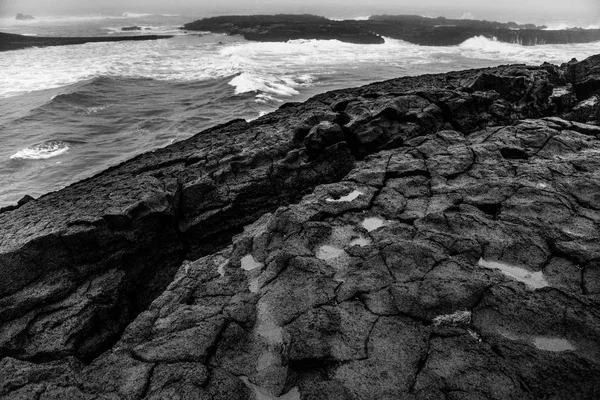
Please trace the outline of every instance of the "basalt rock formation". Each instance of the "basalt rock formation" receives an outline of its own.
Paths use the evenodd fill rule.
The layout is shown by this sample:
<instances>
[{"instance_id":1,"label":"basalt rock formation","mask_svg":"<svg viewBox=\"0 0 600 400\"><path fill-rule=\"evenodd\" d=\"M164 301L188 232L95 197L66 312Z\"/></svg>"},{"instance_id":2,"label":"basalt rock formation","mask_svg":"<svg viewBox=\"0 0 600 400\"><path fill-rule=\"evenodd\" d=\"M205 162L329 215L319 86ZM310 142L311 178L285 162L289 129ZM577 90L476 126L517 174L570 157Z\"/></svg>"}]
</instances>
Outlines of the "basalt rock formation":
<instances>
[{"instance_id":1,"label":"basalt rock formation","mask_svg":"<svg viewBox=\"0 0 600 400\"><path fill-rule=\"evenodd\" d=\"M296 39L335 39L346 42L365 44L379 44L384 42L383 36L401 40L420 45L435 46L448 46L457 45L472 37L482 36L504 42L526 45L581 43L600 41L600 29L582 29L544 30L544 26L537 26L530 24L519 25L513 22L506 23L472 20L455 20L442 17L432 18L410 15L384 16L372 16L366 21L347 20L335 21L312 15L275 15L223 16L207 18L186 24L181 29L196 31L208 31L233 35L241 35L248 40L261 41L278 41L283 42Z\"/></svg>"},{"instance_id":2,"label":"basalt rock formation","mask_svg":"<svg viewBox=\"0 0 600 400\"><path fill-rule=\"evenodd\" d=\"M67 45L73 45L89 43L108 42L135 41L167 39L173 37L168 35L142 35L134 36L78 37L54 37L30 36L0 32L0 51L17 50L32 47L62 46Z\"/></svg>"},{"instance_id":3,"label":"basalt rock formation","mask_svg":"<svg viewBox=\"0 0 600 400\"><path fill-rule=\"evenodd\" d=\"M399 79L321 94L303 103L291 103L250 123L237 119L160 150L144 154L89 179L0 213L0 398L15 399L429 399L596 398L600 392L600 142L599 55L581 62L533 67L518 65Z\"/></svg>"}]
</instances>

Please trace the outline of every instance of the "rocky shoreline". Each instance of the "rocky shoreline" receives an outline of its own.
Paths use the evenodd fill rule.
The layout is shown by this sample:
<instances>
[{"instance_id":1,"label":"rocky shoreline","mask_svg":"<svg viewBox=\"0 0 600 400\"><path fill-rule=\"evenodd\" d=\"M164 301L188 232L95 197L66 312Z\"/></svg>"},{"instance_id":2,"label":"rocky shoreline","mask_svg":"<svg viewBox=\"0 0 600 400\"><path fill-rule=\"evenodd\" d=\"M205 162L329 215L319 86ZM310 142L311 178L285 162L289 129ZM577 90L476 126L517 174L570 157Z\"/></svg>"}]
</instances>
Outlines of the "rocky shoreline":
<instances>
[{"instance_id":1,"label":"rocky shoreline","mask_svg":"<svg viewBox=\"0 0 600 400\"><path fill-rule=\"evenodd\" d=\"M366 21L349 20L337 21L313 15L291 15L282 14L276 15L222 16L202 19L184 25L182 29L196 31L208 31L233 35L241 35L248 40L268 42L282 42L299 39L319 39L323 40L334 39L346 42L361 44L380 44L384 42L383 37L407 41L414 44L430 46L449 46L458 45L471 37L482 36L504 42L529 46L547 44L587 43L600 40L600 29L580 29L546 30L544 26L537 26L530 24L519 25L513 22L503 23L489 21L448 19L443 17L432 18L410 15L390 15L372 16Z\"/></svg>"},{"instance_id":2,"label":"rocky shoreline","mask_svg":"<svg viewBox=\"0 0 600 400\"><path fill-rule=\"evenodd\" d=\"M172 38L172 35L144 35L130 36L90 37L54 37L30 36L0 32L0 51L6 51L23 49L33 47L43 47L54 46L75 45L88 43L109 42L136 41L156 40Z\"/></svg>"},{"instance_id":3,"label":"rocky shoreline","mask_svg":"<svg viewBox=\"0 0 600 400\"><path fill-rule=\"evenodd\" d=\"M303 103L291 103L254 121L233 120L166 148L142 155L83 181L0 213L0 398L15 399L352 399L597 398L600 390L600 55L581 62L535 67L519 65L403 78L318 95Z\"/></svg>"}]
</instances>

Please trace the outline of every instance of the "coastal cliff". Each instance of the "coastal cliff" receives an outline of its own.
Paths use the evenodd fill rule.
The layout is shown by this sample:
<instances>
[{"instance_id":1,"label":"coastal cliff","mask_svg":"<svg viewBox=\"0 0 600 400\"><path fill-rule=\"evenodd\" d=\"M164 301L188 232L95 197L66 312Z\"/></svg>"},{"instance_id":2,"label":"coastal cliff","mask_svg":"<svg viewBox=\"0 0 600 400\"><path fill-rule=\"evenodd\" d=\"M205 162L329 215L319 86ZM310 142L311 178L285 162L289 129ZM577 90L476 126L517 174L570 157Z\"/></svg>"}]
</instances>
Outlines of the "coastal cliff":
<instances>
[{"instance_id":1,"label":"coastal cliff","mask_svg":"<svg viewBox=\"0 0 600 400\"><path fill-rule=\"evenodd\" d=\"M87 399L347 399L596 398L600 387L600 55L580 62L535 67L520 65L403 78L320 94L303 103L290 103L254 121L233 120L166 148L141 155L79 183L0 212L0 398Z\"/></svg>"},{"instance_id":2,"label":"coastal cliff","mask_svg":"<svg viewBox=\"0 0 600 400\"><path fill-rule=\"evenodd\" d=\"M336 39L341 41L362 44L379 44L384 42L383 37L402 40L419 45L434 46L450 46L457 45L472 37L482 36L504 42L529 46L547 44L587 43L600 40L600 29L579 29L545 30L543 26L537 26L530 24L502 23L490 21L448 19L443 17L431 18L411 15L383 16L371 16L368 20L360 21L353 20L335 21L312 15L274 15L225 16L206 18L183 25L183 29L197 31L208 31L233 35L241 35L248 40L261 41L283 41L298 39Z\"/></svg>"}]
</instances>

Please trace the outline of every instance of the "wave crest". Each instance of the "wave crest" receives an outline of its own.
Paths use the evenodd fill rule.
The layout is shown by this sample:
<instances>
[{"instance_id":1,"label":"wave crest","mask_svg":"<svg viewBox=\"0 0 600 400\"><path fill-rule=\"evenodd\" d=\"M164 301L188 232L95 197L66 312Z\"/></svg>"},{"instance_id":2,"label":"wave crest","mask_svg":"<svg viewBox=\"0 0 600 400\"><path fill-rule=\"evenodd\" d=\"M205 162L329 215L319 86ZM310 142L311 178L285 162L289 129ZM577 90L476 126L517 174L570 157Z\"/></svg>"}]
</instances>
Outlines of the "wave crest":
<instances>
[{"instance_id":1,"label":"wave crest","mask_svg":"<svg viewBox=\"0 0 600 400\"><path fill-rule=\"evenodd\" d=\"M507 53L514 52L519 50L520 45L503 42L498 41L494 36L494 38L490 38L483 36L476 36L466 40L458 46L460 49L467 50L480 50L484 52L500 52Z\"/></svg>"},{"instance_id":2,"label":"wave crest","mask_svg":"<svg viewBox=\"0 0 600 400\"><path fill-rule=\"evenodd\" d=\"M124 12L122 15L122 17L129 18L139 18L151 16L154 14L144 13L138 13L128 12Z\"/></svg>"},{"instance_id":3,"label":"wave crest","mask_svg":"<svg viewBox=\"0 0 600 400\"><path fill-rule=\"evenodd\" d=\"M60 141L49 141L43 143L37 144L27 148L21 150L14 154L10 156L10 159L36 160L52 158L58 156L67 152L70 148L68 144L64 142Z\"/></svg>"},{"instance_id":4,"label":"wave crest","mask_svg":"<svg viewBox=\"0 0 600 400\"><path fill-rule=\"evenodd\" d=\"M313 77L309 75L302 75L294 77L280 77L254 74L246 72L243 72L233 78L228 84L235 88L235 95L252 92L258 93L257 98L257 102L265 102L271 100L280 101L270 95L281 97L291 97L300 94L296 88L309 84L313 81Z\"/></svg>"}]
</instances>

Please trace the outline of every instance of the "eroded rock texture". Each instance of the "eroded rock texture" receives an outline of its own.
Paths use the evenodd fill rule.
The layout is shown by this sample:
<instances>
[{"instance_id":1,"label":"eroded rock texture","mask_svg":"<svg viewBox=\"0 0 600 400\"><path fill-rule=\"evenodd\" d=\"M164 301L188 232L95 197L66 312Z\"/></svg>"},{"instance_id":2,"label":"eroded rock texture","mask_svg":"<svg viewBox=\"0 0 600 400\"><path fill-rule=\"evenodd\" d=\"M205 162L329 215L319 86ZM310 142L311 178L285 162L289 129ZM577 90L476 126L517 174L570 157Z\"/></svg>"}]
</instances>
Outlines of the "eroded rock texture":
<instances>
[{"instance_id":1,"label":"eroded rock texture","mask_svg":"<svg viewBox=\"0 0 600 400\"><path fill-rule=\"evenodd\" d=\"M320 95L302 104L290 104L254 122L234 121L158 151L145 154L97 176L1 213L0 272L0 396L12 399L277 399L446 399L597 398L600 394L600 139L597 75L600 56L578 63L536 67L511 66L395 80Z\"/></svg>"}]
</instances>

